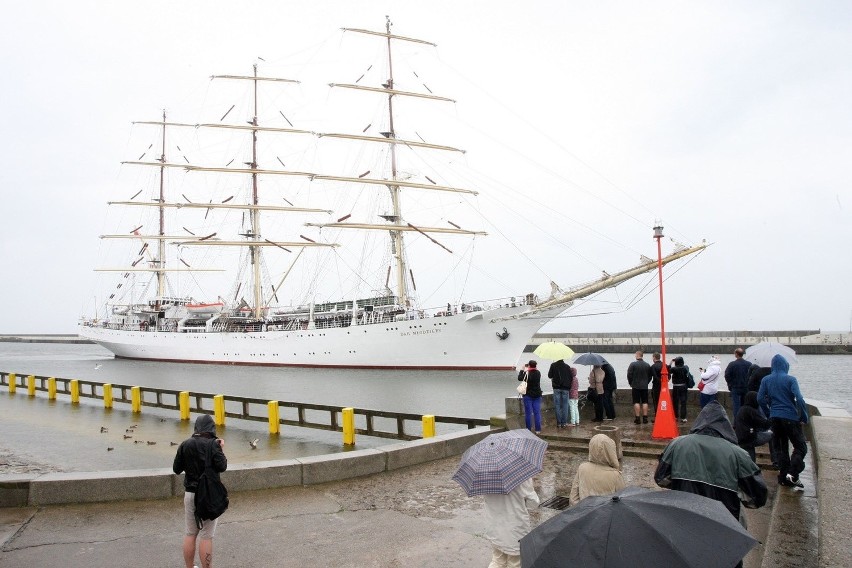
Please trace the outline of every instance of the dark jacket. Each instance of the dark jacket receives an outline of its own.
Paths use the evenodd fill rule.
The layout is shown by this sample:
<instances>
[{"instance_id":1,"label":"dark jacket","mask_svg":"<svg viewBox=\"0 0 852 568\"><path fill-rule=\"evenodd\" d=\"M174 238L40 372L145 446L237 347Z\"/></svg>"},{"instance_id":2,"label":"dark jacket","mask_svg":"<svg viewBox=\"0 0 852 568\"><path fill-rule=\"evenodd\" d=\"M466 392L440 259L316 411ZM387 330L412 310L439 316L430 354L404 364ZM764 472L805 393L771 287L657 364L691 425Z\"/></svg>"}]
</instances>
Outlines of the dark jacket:
<instances>
[{"instance_id":1,"label":"dark jacket","mask_svg":"<svg viewBox=\"0 0 852 568\"><path fill-rule=\"evenodd\" d=\"M809 419L805 401L800 391L796 377L788 375L789 364L783 356L775 355L771 361L771 373L763 379L757 397L758 402L765 415L772 419L778 418L798 422L807 423Z\"/></svg>"},{"instance_id":2,"label":"dark jacket","mask_svg":"<svg viewBox=\"0 0 852 568\"><path fill-rule=\"evenodd\" d=\"M181 443L177 450L173 465L173 470L176 475L185 471L184 486L186 491L194 493L197 488L198 480L204 470L207 457L209 456L213 470L217 475L227 469L227 460L216 436L214 419L209 415L205 414L197 417L193 436Z\"/></svg>"},{"instance_id":3,"label":"dark jacket","mask_svg":"<svg viewBox=\"0 0 852 568\"><path fill-rule=\"evenodd\" d=\"M748 391L758 392L763 378L771 373L771 367L761 367L756 364L751 364L748 377Z\"/></svg>"},{"instance_id":4,"label":"dark jacket","mask_svg":"<svg viewBox=\"0 0 852 568\"><path fill-rule=\"evenodd\" d=\"M519 373L518 378L519 382L524 380L525 373L528 373L526 396L534 399L542 396L542 392L540 384L541 378L541 373L536 369L529 369L528 371L522 370Z\"/></svg>"},{"instance_id":5,"label":"dark jacket","mask_svg":"<svg viewBox=\"0 0 852 568\"><path fill-rule=\"evenodd\" d=\"M656 483L661 487L698 494L722 502L735 518L739 519L740 503L739 491L743 494L742 504L749 508L758 508L766 503L768 491L759 469L749 456L747 452L738 446L735 433L722 406L715 400L707 404L699 414L689 435L679 437L670 442L661 455L654 478Z\"/></svg>"},{"instance_id":6,"label":"dark jacket","mask_svg":"<svg viewBox=\"0 0 852 568\"><path fill-rule=\"evenodd\" d=\"M652 378L651 366L647 362L642 359L637 359L630 363L627 370L627 377L629 385L634 389L643 390L647 390Z\"/></svg>"},{"instance_id":7,"label":"dark jacket","mask_svg":"<svg viewBox=\"0 0 852 568\"><path fill-rule=\"evenodd\" d=\"M662 361L656 361L651 365L652 379L652 390L658 393L661 389L662 379L662 373L663 365ZM671 374L671 368L667 366L669 378Z\"/></svg>"},{"instance_id":8,"label":"dark jacket","mask_svg":"<svg viewBox=\"0 0 852 568\"><path fill-rule=\"evenodd\" d=\"M552 381L552 388L554 389L571 390L572 378L571 367L562 359L551 364L548 372L548 376Z\"/></svg>"},{"instance_id":9,"label":"dark jacket","mask_svg":"<svg viewBox=\"0 0 852 568\"><path fill-rule=\"evenodd\" d=\"M763 414L759 408L757 400L757 393L753 392L746 393L744 402L735 418L734 427L737 437L738 443L743 446L753 443L757 432L766 430L770 428L770 422Z\"/></svg>"},{"instance_id":10,"label":"dark jacket","mask_svg":"<svg viewBox=\"0 0 852 568\"><path fill-rule=\"evenodd\" d=\"M688 386L688 377L690 373L689 367L685 365L682 357L677 357L673 360L674 364L670 369L670 374L673 387L674 386Z\"/></svg>"},{"instance_id":11,"label":"dark jacket","mask_svg":"<svg viewBox=\"0 0 852 568\"><path fill-rule=\"evenodd\" d=\"M724 375L729 391L733 393L745 393L748 389L748 380L751 363L742 358L738 358L728 364L725 370Z\"/></svg>"},{"instance_id":12,"label":"dark jacket","mask_svg":"<svg viewBox=\"0 0 852 568\"><path fill-rule=\"evenodd\" d=\"M605 374L603 382L603 388L607 391L615 391L617 388L617 379L615 370L610 363L604 363L601 367Z\"/></svg>"}]
</instances>

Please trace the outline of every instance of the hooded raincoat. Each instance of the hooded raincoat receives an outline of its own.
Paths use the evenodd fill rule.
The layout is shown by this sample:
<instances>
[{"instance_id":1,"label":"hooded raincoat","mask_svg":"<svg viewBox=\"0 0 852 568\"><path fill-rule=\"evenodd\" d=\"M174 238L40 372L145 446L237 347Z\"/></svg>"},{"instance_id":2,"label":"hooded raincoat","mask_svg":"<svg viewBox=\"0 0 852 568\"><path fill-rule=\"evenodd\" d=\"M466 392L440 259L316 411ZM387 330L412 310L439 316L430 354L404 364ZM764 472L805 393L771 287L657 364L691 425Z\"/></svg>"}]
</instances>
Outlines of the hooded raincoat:
<instances>
[{"instance_id":1,"label":"hooded raincoat","mask_svg":"<svg viewBox=\"0 0 852 568\"><path fill-rule=\"evenodd\" d=\"M701 375L701 379L705 384L702 394L707 395L712 395L718 393L719 383L719 379L722 374L720 361L715 355L708 361L708 365Z\"/></svg>"},{"instance_id":2,"label":"hooded raincoat","mask_svg":"<svg viewBox=\"0 0 852 568\"><path fill-rule=\"evenodd\" d=\"M783 356L775 355L771 361L771 373L761 381L757 397L765 416L771 419L779 418L797 422L807 423L809 419L807 408L796 378L788 374L789 364Z\"/></svg>"},{"instance_id":3,"label":"hooded raincoat","mask_svg":"<svg viewBox=\"0 0 852 568\"><path fill-rule=\"evenodd\" d=\"M747 452L737 445L737 437L722 406L715 400L705 406L699 414L689 435L676 438L663 450L655 475L655 482L661 487L698 494L722 502L735 518L740 518L740 497L737 492L742 492L742 502L746 507L755 508L763 506L767 499L767 488L760 471Z\"/></svg>"},{"instance_id":4,"label":"hooded raincoat","mask_svg":"<svg viewBox=\"0 0 852 568\"><path fill-rule=\"evenodd\" d=\"M588 461L580 464L571 487L569 501L572 506L589 496L609 495L625 487L625 482L623 478L618 460L615 442L604 434L597 434L590 439Z\"/></svg>"},{"instance_id":5,"label":"hooded raincoat","mask_svg":"<svg viewBox=\"0 0 852 568\"><path fill-rule=\"evenodd\" d=\"M173 470L176 475L185 471L184 485L186 492L195 493L200 475L204 472L206 458L209 454L213 470L217 475L227 469L227 459L216 437L215 423L212 417L205 413L196 419L193 436L181 443L177 450L173 465Z\"/></svg>"},{"instance_id":6,"label":"hooded raincoat","mask_svg":"<svg viewBox=\"0 0 852 568\"><path fill-rule=\"evenodd\" d=\"M515 556L520 554L519 540L530 531L531 526L528 508L533 508L539 505L539 498L534 489L533 482L531 478L522 483L508 494L484 494L484 501L487 524L485 535L492 545L505 554Z\"/></svg>"},{"instance_id":7,"label":"hooded raincoat","mask_svg":"<svg viewBox=\"0 0 852 568\"><path fill-rule=\"evenodd\" d=\"M757 399L757 393L751 391L746 394L744 403L737 414L735 418L734 426L738 441L741 446L745 446L754 443L757 437L757 432L769 430L771 423L759 409Z\"/></svg>"}]
</instances>

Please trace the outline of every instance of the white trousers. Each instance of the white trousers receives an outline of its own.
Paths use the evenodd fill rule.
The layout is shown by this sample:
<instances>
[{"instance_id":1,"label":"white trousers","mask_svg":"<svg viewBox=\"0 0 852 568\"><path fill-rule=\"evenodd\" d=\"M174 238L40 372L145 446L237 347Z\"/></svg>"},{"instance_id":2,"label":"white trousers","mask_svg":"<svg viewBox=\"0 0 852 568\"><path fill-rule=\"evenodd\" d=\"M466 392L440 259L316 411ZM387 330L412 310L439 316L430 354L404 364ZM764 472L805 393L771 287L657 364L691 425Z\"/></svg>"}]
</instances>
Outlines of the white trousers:
<instances>
[{"instance_id":1,"label":"white trousers","mask_svg":"<svg viewBox=\"0 0 852 568\"><path fill-rule=\"evenodd\" d=\"M492 546L492 560L488 567L489 568L521 568L521 560L520 555L510 555L506 554L497 548Z\"/></svg>"}]
</instances>

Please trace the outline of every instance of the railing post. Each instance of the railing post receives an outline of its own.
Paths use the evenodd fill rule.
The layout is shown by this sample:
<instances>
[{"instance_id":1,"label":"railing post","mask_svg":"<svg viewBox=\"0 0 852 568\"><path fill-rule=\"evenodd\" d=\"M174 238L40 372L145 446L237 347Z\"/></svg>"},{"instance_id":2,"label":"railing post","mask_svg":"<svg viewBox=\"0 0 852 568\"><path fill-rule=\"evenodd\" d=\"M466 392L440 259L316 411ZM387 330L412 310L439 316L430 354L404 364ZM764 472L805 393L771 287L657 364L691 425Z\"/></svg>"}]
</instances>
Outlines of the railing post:
<instances>
[{"instance_id":1,"label":"railing post","mask_svg":"<svg viewBox=\"0 0 852 568\"><path fill-rule=\"evenodd\" d=\"M189 391L182 391L179 394L180 420L190 420Z\"/></svg>"},{"instance_id":2,"label":"railing post","mask_svg":"<svg viewBox=\"0 0 852 568\"><path fill-rule=\"evenodd\" d=\"M15 373L9 373L8 378L9 383L8 386L10 394L15 394L17 385L17 378Z\"/></svg>"},{"instance_id":3,"label":"railing post","mask_svg":"<svg viewBox=\"0 0 852 568\"><path fill-rule=\"evenodd\" d=\"M104 408L109 409L113 408L113 401L112 384L106 382L103 386L103 396Z\"/></svg>"},{"instance_id":4,"label":"railing post","mask_svg":"<svg viewBox=\"0 0 852 568\"><path fill-rule=\"evenodd\" d=\"M435 436L435 415L423 415L422 418L423 434L423 438L429 438Z\"/></svg>"},{"instance_id":5,"label":"railing post","mask_svg":"<svg viewBox=\"0 0 852 568\"><path fill-rule=\"evenodd\" d=\"M35 396L36 387L35 380L35 375L27 375L27 382L28 396L32 397Z\"/></svg>"},{"instance_id":6,"label":"railing post","mask_svg":"<svg viewBox=\"0 0 852 568\"><path fill-rule=\"evenodd\" d=\"M355 445L354 407L342 408L343 436L343 445Z\"/></svg>"},{"instance_id":7,"label":"railing post","mask_svg":"<svg viewBox=\"0 0 852 568\"><path fill-rule=\"evenodd\" d=\"M268 401L268 410L269 432L271 434L280 434L280 424L279 405L278 401Z\"/></svg>"},{"instance_id":8,"label":"railing post","mask_svg":"<svg viewBox=\"0 0 852 568\"><path fill-rule=\"evenodd\" d=\"M141 390L139 386L131 386L131 398L132 412L137 413L141 412Z\"/></svg>"},{"instance_id":9,"label":"railing post","mask_svg":"<svg viewBox=\"0 0 852 568\"><path fill-rule=\"evenodd\" d=\"M79 403L80 393L79 380L75 379L71 379L69 384L71 400L71 403L75 404Z\"/></svg>"},{"instance_id":10,"label":"railing post","mask_svg":"<svg viewBox=\"0 0 852 568\"><path fill-rule=\"evenodd\" d=\"M49 400L56 400L56 379L53 377L48 377L48 396Z\"/></svg>"},{"instance_id":11,"label":"railing post","mask_svg":"<svg viewBox=\"0 0 852 568\"><path fill-rule=\"evenodd\" d=\"M214 403L214 421L215 425L220 426L225 425L225 406L224 395L214 395L213 399Z\"/></svg>"}]
</instances>

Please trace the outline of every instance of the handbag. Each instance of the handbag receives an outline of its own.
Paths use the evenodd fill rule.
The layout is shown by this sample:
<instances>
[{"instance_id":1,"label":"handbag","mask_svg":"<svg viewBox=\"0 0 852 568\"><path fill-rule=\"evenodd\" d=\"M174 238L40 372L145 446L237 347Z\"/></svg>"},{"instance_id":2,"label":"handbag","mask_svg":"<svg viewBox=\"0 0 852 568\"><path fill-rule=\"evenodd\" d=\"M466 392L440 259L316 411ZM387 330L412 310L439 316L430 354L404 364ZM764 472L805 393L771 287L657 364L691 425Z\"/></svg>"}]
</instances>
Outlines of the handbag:
<instances>
[{"instance_id":1,"label":"handbag","mask_svg":"<svg viewBox=\"0 0 852 568\"><path fill-rule=\"evenodd\" d=\"M526 395L527 387L527 385L528 373L525 373L523 381L519 383L517 387L517 391L520 397Z\"/></svg>"},{"instance_id":2,"label":"handbag","mask_svg":"<svg viewBox=\"0 0 852 568\"><path fill-rule=\"evenodd\" d=\"M691 372L687 372L687 386L688 388L692 388L696 387L694 378Z\"/></svg>"},{"instance_id":3,"label":"handbag","mask_svg":"<svg viewBox=\"0 0 852 568\"><path fill-rule=\"evenodd\" d=\"M598 394L596 388L592 386L588 387L588 388L586 397L588 401L593 402L595 402L598 396Z\"/></svg>"},{"instance_id":4,"label":"handbag","mask_svg":"<svg viewBox=\"0 0 852 568\"><path fill-rule=\"evenodd\" d=\"M702 380L700 380L698 384L698 389L699 391L703 391L705 386L705 382Z\"/></svg>"}]
</instances>

